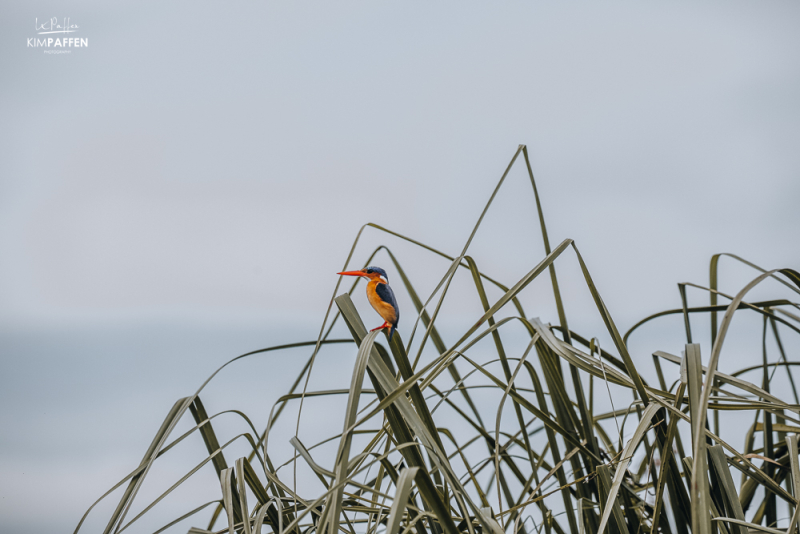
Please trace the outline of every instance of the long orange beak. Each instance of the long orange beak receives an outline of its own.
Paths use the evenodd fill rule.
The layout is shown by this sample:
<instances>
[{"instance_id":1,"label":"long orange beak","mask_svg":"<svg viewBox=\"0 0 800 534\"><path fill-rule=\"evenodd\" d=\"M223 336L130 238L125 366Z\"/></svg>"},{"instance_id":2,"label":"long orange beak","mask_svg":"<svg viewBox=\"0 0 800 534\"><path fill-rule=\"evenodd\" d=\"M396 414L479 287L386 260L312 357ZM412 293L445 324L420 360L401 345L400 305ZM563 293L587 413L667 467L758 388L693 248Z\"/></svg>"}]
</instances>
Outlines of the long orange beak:
<instances>
[{"instance_id":1,"label":"long orange beak","mask_svg":"<svg viewBox=\"0 0 800 534\"><path fill-rule=\"evenodd\" d=\"M337 273L339 275L360 276L366 277L366 274L361 271L349 271L345 272L341 272Z\"/></svg>"}]
</instances>

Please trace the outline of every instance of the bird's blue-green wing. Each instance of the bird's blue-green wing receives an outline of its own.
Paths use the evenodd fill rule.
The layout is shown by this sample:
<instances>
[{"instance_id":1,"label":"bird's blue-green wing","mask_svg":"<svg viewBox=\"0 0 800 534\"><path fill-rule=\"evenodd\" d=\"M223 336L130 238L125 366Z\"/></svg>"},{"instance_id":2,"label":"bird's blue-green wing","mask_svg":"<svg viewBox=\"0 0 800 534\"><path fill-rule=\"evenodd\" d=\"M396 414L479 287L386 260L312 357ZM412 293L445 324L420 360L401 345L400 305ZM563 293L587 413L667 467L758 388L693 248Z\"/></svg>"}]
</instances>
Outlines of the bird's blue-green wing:
<instances>
[{"instance_id":1,"label":"bird's blue-green wing","mask_svg":"<svg viewBox=\"0 0 800 534\"><path fill-rule=\"evenodd\" d=\"M375 289L378 296L381 300L391 305L395 311L395 320L392 325L392 328L389 335L390 341L399 321L399 308L393 291L388 284L378 283Z\"/></svg>"}]
</instances>

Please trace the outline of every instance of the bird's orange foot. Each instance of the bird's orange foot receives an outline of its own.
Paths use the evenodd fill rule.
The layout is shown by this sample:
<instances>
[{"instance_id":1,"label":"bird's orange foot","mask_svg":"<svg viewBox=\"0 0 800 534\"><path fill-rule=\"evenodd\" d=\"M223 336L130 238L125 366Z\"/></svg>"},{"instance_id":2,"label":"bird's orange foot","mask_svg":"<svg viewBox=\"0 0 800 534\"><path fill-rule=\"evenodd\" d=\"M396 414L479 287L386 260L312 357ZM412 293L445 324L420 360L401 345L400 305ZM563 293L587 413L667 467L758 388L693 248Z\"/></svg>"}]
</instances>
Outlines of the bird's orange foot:
<instances>
[{"instance_id":1,"label":"bird's orange foot","mask_svg":"<svg viewBox=\"0 0 800 534\"><path fill-rule=\"evenodd\" d=\"M373 331L380 330L382 329L391 327L391 325L387 322L384 323L384 324L378 327L371 330L369 331Z\"/></svg>"}]
</instances>

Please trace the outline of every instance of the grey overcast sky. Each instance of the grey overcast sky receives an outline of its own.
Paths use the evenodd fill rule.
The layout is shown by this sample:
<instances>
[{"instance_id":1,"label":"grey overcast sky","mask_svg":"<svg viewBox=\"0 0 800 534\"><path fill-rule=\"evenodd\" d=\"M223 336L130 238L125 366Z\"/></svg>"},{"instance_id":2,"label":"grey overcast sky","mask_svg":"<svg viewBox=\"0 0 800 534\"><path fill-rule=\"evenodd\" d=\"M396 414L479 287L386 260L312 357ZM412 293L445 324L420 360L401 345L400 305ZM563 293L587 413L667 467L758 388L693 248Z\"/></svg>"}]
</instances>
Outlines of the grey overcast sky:
<instances>
[{"instance_id":1,"label":"grey overcast sky","mask_svg":"<svg viewBox=\"0 0 800 534\"><path fill-rule=\"evenodd\" d=\"M518 144L528 145L553 243L574 237L612 314L624 329L649 313L679 305L676 282L706 283L710 255L733 252L767 268L800 267L798 244L800 186L800 4L792 1L658 2L130 2L5 0L0 12L0 362L0 526L20 533L71 531L90 503L136 466L171 402L193 391L219 364L239 353L273 344L315 338L348 251L362 223L377 223L456 255ZM509 284L528 271L543 255L526 174L516 165L476 241L473 254L486 272ZM368 230L350 267L358 268L375 245L388 244L401 257L423 294L432 290L448 265L394 239ZM58 55L27 45L39 21L68 17L89 46ZM563 284L576 329L601 330L584 290L572 255L563 261ZM263 403L265 413L308 355L263 370L276 392ZM733 293L750 274L732 265L722 278ZM449 317L474 321L475 302L466 300ZM229 406L224 379L209 401L219 411ZM552 308L533 299L528 312L553 322ZM645 363L656 346L642 344L636 357ZM680 335L668 349L680 351Z\"/></svg>"}]
</instances>

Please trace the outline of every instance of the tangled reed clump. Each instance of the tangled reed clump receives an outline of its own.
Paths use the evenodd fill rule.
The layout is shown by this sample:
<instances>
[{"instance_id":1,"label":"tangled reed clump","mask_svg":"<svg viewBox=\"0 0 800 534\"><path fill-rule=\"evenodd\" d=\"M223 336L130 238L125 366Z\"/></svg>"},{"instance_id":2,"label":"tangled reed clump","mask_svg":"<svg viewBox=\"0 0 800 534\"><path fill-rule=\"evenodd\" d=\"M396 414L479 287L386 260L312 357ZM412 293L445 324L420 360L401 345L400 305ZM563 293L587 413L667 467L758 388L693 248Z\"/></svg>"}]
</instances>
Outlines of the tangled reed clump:
<instances>
[{"instance_id":1,"label":"tangled reed clump","mask_svg":"<svg viewBox=\"0 0 800 534\"><path fill-rule=\"evenodd\" d=\"M318 340L253 351L224 365L261 353L306 347L312 354L290 391L274 405L266 428L259 432L242 413L251 431L221 440L198 395L217 372L193 395L175 402L139 466L97 501L119 489L123 494L104 532L123 532L200 469L215 469L221 484L220 497L180 516L156 532L200 521L207 527L188 529L192 533L222 532L293 534L399 534L604 533L747 534L754 531L794 534L798 525L800 482L797 433L800 429L800 408L791 370L797 364L784 349L781 333L800 333L797 304L783 298L755 303L745 300L750 289L769 278L778 281L785 292L800 292L800 275L790 268L766 271L731 254L713 256L708 287L709 305L688 307L685 284L680 285L683 307L649 316L621 335L595 286L575 243L569 238L551 249L526 147L520 145L461 252L456 258L377 225L366 225L449 260L449 269L424 303L393 253L381 246L386 252L418 314L409 343L404 344L398 332L389 343L381 331L368 333L349 296L356 286L333 299ZM482 273L467 251L496 194L521 154L527 167L544 241L545 258L509 287ZM568 327L553 263L571 247L615 349L608 351ZM287 405L308 397L347 394L346 412L327 416L343 418L343 432L308 447L295 437L269 435ZM647 322L670 313L684 316L686 347L681 356L658 351L651 356L659 383L649 385L640 375L627 347L630 332ZM728 375L716 369L732 319L736 312L763 317L763 336L773 338L778 357L768 358L765 347L761 364ZM209 453L188 473L131 519L129 512L145 479L166 451L200 435ZM445 343L436 325L453 276L461 269L469 271L484 311L456 342ZM304 388L316 358L334 344L350 343L357 352L349 390L311 391ZM522 290L546 271L550 277L559 323L551 326L528 316L519 297ZM300 494L292 477L274 463L267 444L289 439L297 452L288 463L306 464L319 481L317 494ZM758 275L734 296L717 290L718 262L725 255L752 267ZM710 315L710 355L704 367L699 344L692 343L691 315ZM738 432L738 449L720 437L719 414L729 409L743 412ZM511 322L524 326L528 341L523 352L507 353L503 333ZM228 445L244 438L250 445L250 454L233 460L225 455ZM791 384L793 403L774 394L769 387L780 376ZM189 411L195 427L175 439L171 432ZM334 461L322 466L313 459L325 447L336 447ZM350 338L331 339L332 326L340 320L346 324ZM759 370L764 378L756 385L738 375ZM492 303L487 295L487 286L503 294ZM610 396L612 411L594 412ZM96 502L75 529L77 534ZM488 354L483 339L494 342ZM356 250L357 238L344 267Z\"/></svg>"}]
</instances>

